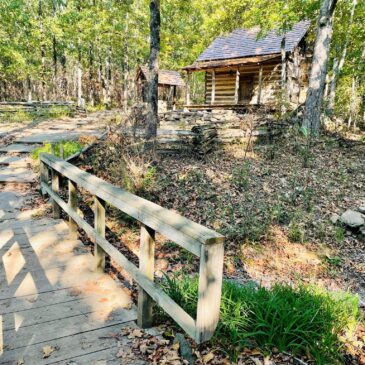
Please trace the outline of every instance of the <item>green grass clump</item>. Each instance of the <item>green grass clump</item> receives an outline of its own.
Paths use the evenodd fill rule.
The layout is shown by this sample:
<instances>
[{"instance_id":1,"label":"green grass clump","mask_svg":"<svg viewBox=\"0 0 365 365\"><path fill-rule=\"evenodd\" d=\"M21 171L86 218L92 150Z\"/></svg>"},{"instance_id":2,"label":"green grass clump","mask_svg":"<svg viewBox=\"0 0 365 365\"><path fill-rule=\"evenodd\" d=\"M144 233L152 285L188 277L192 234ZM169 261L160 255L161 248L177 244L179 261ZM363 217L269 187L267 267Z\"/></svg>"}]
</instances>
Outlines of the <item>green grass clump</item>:
<instances>
[{"instance_id":1,"label":"green grass clump","mask_svg":"<svg viewBox=\"0 0 365 365\"><path fill-rule=\"evenodd\" d=\"M246 346L258 346L264 350L276 348L280 351L287 351L297 355L307 354L315 360L317 364L334 364L340 360L340 352L343 345L338 336L354 330L359 318L358 298L348 293L335 293L313 286L300 285L295 288L285 284L278 284L269 289L252 285L241 285L225 280L223 284L220 319L214 338L234 357ZM198 278L181 275L166 279L163 284L164 291L192 316L196 315L198 285Z\"/></svg>"},{"instance_id":2,"label":"green grass clump","mask_svg":"<svg viewBox=\"0 0 365 365\"><path fill-rule=\"evenodd\" d=\"M83 144L79 142L73 141L62 141L54 144L55 151L55 155L60 158L60 145L64 146L63 147L64 153L64 157L65 159L69 157L83 148ZM38 148L31 153L31 155L32 159L37 160L38 160L41 153L52 153L52 150L51 143L45 143L43 146Z\"/></svg>"},{"instance_id":3,"label":"green grass clump","mask_svg":"<svg viewBox=\"0 0 365 365\"><path fill-rule=\"evenodd\" d=\"M0 122L12 123L16 123L27 122L35 120L45 120L55 118L61 118L66 116L70 116L72 114L71 110L66 109L50 108L45 108L38 111L30 112L22 110L17 110L14 112L8 111L10 112L5 112L0 114Z\"/></svg>"}]
</instances>

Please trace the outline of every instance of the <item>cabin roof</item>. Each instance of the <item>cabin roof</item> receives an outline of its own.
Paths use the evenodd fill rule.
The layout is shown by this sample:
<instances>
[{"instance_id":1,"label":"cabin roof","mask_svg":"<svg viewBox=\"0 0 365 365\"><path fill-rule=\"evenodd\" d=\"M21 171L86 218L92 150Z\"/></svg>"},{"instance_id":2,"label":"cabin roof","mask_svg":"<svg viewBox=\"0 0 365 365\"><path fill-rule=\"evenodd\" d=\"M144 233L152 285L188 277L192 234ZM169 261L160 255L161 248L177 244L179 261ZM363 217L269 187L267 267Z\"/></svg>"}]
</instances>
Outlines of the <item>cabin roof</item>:
<instances>
[{"instance_id":1,"label":"cabin roof","mask_svg":"<svg viewBox=\"0 0 365 365\"><path fill-rule=\"evenodd\" d=\"M251 29L237 29L228 35L216 38L210 46L198 57L197 62L202 62L220 60L232 59L258 56L273 55L281 52L281 44L282 36L278 35L276 30L272 30L264 37L258 39L260 29L256 27ZM294 25L292 29L286 33L286 51L289 52L293 51L306 34L310 26L310 21L301 21Z\"/></svg>"},{"instance_id":2,"label":"cabin roof","mask_svg":"<svg viewBox=\"0 0 365 365\"><path fill-rule=\"evenodd\" d=\"M179 72L170 70L159 70L158 80L158 84L161 85L184 86L185 86L185 84ZM137 72L137 79L141 74L146 78L144 79L149 80L150 76L150 72L147 66L141 66Z\"/></svg>"}]
</instances>

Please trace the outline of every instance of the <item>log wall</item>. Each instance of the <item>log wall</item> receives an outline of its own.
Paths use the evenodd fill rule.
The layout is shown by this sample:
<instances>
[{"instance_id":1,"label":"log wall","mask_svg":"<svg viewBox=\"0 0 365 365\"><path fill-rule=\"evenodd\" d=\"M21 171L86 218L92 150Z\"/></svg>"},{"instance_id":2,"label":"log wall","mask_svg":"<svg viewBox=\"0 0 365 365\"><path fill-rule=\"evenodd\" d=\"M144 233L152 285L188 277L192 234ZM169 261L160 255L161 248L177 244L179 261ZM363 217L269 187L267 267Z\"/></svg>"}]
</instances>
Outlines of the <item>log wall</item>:
<instances>
[{"instance_id":1,"label":"log wall","mask_svg":"<svg viewBox=\"0 0 365 365\"><path fill-rule=\"evenodd\" d=\"M311 59L297 49L288 56L287 65L287 83L289 100L296 104L305 102L308 85L308 78ZM263 64L262 82L260 100L260 104L274 104L278 99L281 87L281 60ZM213 104L219 105L222 104L236 104L235 99L235 91L236 75L237 69L229 69L219 69L215 70L215 98ZM237 104L258 104L260 67L259 63L237 67L241 77L252 76L253 82L253 89L251 99L246 101L239 100ZM212 104L213 75L213 71L206 71L206 82L205 104Z\"/></svg>"}]
</instances>

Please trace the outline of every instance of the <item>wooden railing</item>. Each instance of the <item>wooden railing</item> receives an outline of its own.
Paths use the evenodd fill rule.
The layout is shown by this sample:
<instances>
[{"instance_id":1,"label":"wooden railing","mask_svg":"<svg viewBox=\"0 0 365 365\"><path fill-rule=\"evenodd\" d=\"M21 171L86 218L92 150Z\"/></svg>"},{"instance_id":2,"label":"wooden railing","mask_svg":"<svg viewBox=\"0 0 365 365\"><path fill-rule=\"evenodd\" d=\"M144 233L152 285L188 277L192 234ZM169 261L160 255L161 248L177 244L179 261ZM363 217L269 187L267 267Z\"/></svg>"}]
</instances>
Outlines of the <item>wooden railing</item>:
<instances>
[{"instance_id":1,"label":"wooden railing","mask_svg":"<svg viewBox=\"0 0 365 365\"><path fill-rule=\"evenodd\" d=\"M65 211L69 217L70 230L76 235L79 226L95 243L95 254L96 267L103 268L105 263L105 254L109 255L115 262L123 267L133 278L139 286L138 305L138 324L144 328L152 325L152 312L153 300L181 326L198 344L210 339L215 331L219 318L223 265L223 236L173 212L112 185L50 154L42 154L40 158L41 164L41 187L52 199L54 218L60 218L60 208ZM156 231L200 258L198 303L196 320L194 319L166 294L154 281L154 267L155 233ZM116 248L105 239L105 202L137 220L141 223L140 242L139 269L132 263ZM78 186L94 196L94 228L83 220L77 212L78 198ZM68 202L63 201L59 195L61 176L68 179Z\"/></svg>"}]
</instances>

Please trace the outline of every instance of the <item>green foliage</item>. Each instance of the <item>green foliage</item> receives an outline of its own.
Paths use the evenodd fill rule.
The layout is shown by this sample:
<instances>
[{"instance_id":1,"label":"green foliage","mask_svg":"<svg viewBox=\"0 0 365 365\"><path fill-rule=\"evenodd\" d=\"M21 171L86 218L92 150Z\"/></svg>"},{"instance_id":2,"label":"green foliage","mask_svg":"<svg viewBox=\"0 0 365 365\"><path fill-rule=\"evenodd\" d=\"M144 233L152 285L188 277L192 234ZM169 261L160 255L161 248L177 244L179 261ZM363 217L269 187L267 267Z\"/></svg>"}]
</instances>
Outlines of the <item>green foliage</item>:
<instances>
[{"instance_id":1,"label":"green foliage","mask_svg":"<svg viewBox=\"0 0 365 365\"><path fill-rule=\"evenodd\" d=\"M340 226L335 228L335 232L334 236L337 243L342 243L344 241L345 237L345 232L346 232L344 228Z\"/></svg>"},{"instance_id":2,"label":"green foliage","mask_svg":"<svg viewBox=\"0 0 365 365\"><path fill-rule=\"evenodd\" d=\"M62 141L55 144L54 145L55 155L60 158L60 147L62 144L64 152L64 157L65 159L69 157L83 148L83 144L79 142L71 141ZM32 159L37 160L38 160L41 153L52 153L52 147L51 143L45 143L43 146L38 148L31 153L31 155Z\"/></svg>"},{"instance_id":3,"label":"green foliage","mask_svg":"<svg viewBox=\"0 0 365 365\"><path fill-rule=\"evenodd\" d=\"M214 337L233 357L246 346L258 346L265 350L276 348L280 351L288 351L296 355L308 354L315 360L316 364L335 364L340 358L340 351L343 345L339 337L353 332L360 316L358 308L358 297L342 292L329 292L318 287L302 285L294 287L279 283L270 289L250 284L241 285L227 280L223 282L220 320ZM162 283L164 291L193 317L196 313L198 285L198 278L176 273L171 279L167 277Z\"/></svg>"},{"instance_id":4,"label":"green foliage","mask_svg":"<svg viewBox=\"0 0 365 365\"><path fill-rule=\"evenodd\" d=\"M232 182L236 185L244 189L248 188L250 179L251 165L250 161L246 160L242 165L238 166L233 170L232 175Z\"/></svg>"},{"instance_id":5,"label":"green foliage","mask_svg":"<svg viewBox=\"0 0 365 365\"><path fill-rule=\"evenodd\" d=\"M0 113L0 123L3 122L7 123L16 122L14 123L22 122L26 122L35 120L55 118L59 118L70 115L70 111L54 108L46 108L36 112L27 112L23 110L17 110L13 112L8 112Z\"/></svg>"}]
</instances>

